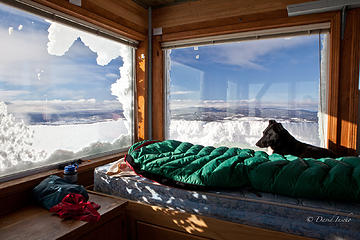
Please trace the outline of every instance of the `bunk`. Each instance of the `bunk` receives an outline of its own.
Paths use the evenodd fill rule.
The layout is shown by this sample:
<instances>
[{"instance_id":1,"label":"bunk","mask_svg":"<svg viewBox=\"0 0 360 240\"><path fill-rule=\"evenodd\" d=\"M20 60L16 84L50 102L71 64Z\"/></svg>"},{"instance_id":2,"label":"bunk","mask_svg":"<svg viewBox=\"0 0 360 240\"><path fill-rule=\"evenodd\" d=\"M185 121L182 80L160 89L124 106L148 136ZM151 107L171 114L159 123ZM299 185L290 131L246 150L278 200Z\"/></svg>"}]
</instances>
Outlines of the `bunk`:
<instances>
[{"instance_id":1,"label":"bunk","mask_svg":"<svg viewBox=\"0 0 360 240\"><path fill-rule=\"evenodd\" d=\"M186 213L214 218L229 222L280 232L312 238L329 239L334 238L355 239L359 236L360 214L360 205L358 201L320 200L307 197L292 197L277 193L264 192L239 186L226 189L223 187L217 188L178 182L156 176L156 174L142 170L141 166L136 167L135 162L140 159L148 163L154 163L158 158L163 162L167 155L173 162L177 157L162 151L161 143L166 145L166 151L170 151L171 147L175 145L175 149L181 156L191 156L187 150L199 147L176 141L165 141L161 142L145 141L133 145L130 149L126 158L129 166L128 174L112 175L108 171L114 166L126 163L122 160L96 168L94 174L94 187L95 191L128 199L133 201ZM157 173L161 172L162 167L158 166L153 168ZM179 153L179 149L185 149L185 153ZM134 168L138 174L130 174ZM224 185L228 178L224 176ZM170 166L165 164L165 168Z\"/></svg>"}]
</instances>

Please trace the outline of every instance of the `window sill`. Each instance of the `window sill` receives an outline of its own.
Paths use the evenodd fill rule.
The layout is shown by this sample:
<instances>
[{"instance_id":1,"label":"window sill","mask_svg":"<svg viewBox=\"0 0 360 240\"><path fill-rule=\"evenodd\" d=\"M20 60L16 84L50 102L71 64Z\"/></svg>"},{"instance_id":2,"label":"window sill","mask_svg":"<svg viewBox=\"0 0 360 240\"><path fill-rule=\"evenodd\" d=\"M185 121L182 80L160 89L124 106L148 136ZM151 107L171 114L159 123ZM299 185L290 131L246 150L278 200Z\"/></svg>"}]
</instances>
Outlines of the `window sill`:
<instances>
[{"instance_id":1,"label":"window sill","mask_svg":"<svg viewBox=\"0 0 360 240\"><path fill-rule=\"evenodd\" d=\"M63 170L54 169L16 179L1 183L0 184L0 204L2 207L0 210L0 216L11 212L22 207L26 206L31 200L31 192L34 187L47 177L51 175L55 175L62 176ZM115 154L101 157L83 162L78 169L78 184L88 186L93 184L93 172L96 167L118 160L126 154L126 152L123 152Z\"/></svg>"}]
</instances>

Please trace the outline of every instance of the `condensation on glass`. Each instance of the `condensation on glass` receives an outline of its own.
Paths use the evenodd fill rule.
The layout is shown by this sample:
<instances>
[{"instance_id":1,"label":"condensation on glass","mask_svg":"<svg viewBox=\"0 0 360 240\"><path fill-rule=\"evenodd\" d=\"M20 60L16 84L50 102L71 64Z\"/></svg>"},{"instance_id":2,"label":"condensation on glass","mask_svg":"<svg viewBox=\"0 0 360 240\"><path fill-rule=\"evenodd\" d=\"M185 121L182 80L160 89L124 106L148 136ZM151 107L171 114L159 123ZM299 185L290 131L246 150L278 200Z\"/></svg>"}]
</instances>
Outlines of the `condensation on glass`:
<instances>
[{"instance_id":1,"label":"condensation on glass","mask_svg":"<svg viewBox=\"0 0 360 240\"><path fill-rule=\"evenodd\" d=\"M42 18L20 10L0 4L0 137L0 176L6 175L47 165L74 159L84 158L104 153L118 151L130 146L133 140L133 67L134 49L127 45Z\"/></svg>"}]
</instances>

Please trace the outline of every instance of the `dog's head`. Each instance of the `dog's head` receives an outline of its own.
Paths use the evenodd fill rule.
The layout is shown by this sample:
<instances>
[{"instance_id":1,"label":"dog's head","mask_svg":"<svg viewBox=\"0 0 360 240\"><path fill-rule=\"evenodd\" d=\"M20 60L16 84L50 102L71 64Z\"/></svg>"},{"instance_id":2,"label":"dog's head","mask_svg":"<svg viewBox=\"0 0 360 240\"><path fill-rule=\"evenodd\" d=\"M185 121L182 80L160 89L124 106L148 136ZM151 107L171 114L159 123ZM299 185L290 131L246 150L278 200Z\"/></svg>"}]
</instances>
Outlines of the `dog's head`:
<instances>
[{"instance_id":1,"label":"dog's head","mask_svg":"<svg viewBox=\"0 0 360 240\"><path fill-rule=\"evenodd\" d=\"M279 124L274 120L269 120L269 124L267 128L263 131L263 135L261 139L255 145L261 148L270 147L274 149L279 143L280 145L280 134L284 129L280 122Z\"/></svg>"}]
</instances>

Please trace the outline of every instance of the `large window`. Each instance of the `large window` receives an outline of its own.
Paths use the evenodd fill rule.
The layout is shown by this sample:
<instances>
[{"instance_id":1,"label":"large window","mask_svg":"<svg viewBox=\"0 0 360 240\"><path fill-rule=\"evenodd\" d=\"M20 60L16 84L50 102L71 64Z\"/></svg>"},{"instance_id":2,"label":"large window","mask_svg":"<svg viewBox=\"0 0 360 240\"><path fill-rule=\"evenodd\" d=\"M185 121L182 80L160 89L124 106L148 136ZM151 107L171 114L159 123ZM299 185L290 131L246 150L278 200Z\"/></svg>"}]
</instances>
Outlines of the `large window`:
<instances>
[{"instance_id":1,"label":"large window","mask_svg":"<svg viewBox=\"0 0 360 240\"><path fill-rule=\"evenodd\" d=\"M262 131L266 128L270 119L274 119L281 123L296 138L301 141L320 146L324 146L326 137L327 69L327 42L328 34L318 34L294 36L235 42L212 45L177 48L167 50L167 85L168 89L167 110L167 138L188 141L196 144L248 148L256 149L255 144L262 135Z\"/></svg>"},{"instance_id":2,"label":"large window","mask_svg":"<svg viewBox=\"0 0 360 240\"><path fill-rule=\"evenodd\" d=\"M17 172L60 162L87 157L109 152L119 151L131 145L133 140L133 48L122 43L95 35L1 4L0 9L0 140L0 177Z\"/></svg>"}]
</instances>

